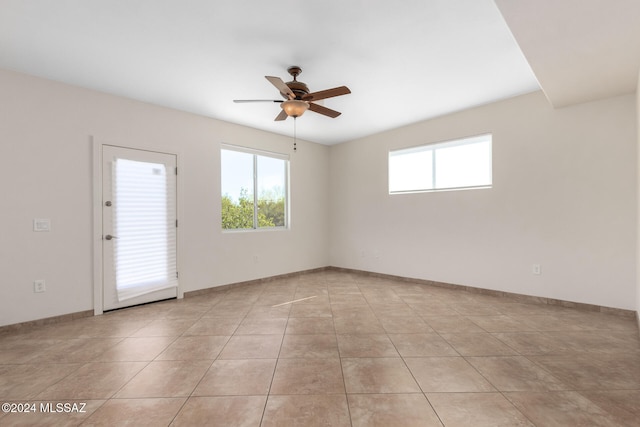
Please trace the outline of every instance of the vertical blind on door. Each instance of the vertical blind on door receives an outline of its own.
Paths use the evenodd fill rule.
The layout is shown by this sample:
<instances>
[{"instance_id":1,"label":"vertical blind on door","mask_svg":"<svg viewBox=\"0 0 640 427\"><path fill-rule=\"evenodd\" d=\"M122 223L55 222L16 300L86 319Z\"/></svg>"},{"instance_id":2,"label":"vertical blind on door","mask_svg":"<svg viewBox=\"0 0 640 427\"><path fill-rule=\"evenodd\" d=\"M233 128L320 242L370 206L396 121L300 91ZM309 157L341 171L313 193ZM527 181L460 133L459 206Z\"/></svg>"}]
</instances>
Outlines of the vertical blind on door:
<instances>
[{"instance_id":1,"label":"vertical blind on door","mask_svg":"<svg viewBox=\"0 0 640 427\"><path fill-rule=\"evenodd\" d=\"M176 238L175 175L172 167L168 172L165 164L135 161L126 159L115 159L113 163L113 203L114 263L117 293L119 302L153 292L177 286Z\"/></svg>"}]
</instances>

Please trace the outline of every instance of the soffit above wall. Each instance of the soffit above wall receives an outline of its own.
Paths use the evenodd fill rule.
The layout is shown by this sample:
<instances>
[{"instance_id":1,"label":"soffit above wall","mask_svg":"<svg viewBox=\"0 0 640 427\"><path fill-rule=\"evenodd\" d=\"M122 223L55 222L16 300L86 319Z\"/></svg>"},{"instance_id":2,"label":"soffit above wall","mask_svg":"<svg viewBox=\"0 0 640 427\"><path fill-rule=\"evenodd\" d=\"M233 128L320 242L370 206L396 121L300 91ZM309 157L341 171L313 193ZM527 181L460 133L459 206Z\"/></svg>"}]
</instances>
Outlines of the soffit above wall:
<instances>
[{"instance_id":1,"label":"soffit above wall","mask_svg":"<svg viewBox=\"0 0 640 427\"><path fill-rule=\"evenodd\" d=\"M558 107L634 92L637 85L640 66L640 0L496 0L497 5L550 102Z\"/></svg>"}]
</instances>

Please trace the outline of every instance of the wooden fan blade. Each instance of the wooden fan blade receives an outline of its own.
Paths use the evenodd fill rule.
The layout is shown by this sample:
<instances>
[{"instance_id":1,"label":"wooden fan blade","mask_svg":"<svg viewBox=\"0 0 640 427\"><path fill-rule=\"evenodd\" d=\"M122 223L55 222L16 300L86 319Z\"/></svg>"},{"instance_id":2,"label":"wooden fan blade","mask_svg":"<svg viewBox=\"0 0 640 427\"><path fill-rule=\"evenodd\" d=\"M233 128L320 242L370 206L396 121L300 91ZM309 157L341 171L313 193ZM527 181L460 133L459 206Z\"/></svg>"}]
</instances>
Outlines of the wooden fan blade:
<instances>
[{"instance_id":1,"label":"wooden fan blade","mask_svg":"<svg viewBox=\"0 0 640 427\"><path fill-rule=\"evenodd\" d=\"M294 99L295 95L292 91L279 77L269 76L265 76L265 78L275 86L280 92L283 96L288 97L288 99Z\"/></svg>"},{"instance_id":2,"label":"wooden fan blade","mask_svg":"<svg viewBox=\"0 0 640 427\"><path fill-rule=\"evenodd\" d=\"M234 103L250 103L261 102L280 103L284 101L280 100L270 100L258 99L255 99L251 100L233 100Z\"/></svg>"},{"instance_id":3,"label":"wooden fan blade","mask_svg":"<svg viewBox=\"0 0 640 427\"><path fill-rule=\"evenodd\" d=\"M303 96L302 99L306 101L315 101L348 94L352 92L345 86L341 86L334 88L330 89L311 93Z\"/></svg>"},{"instance_id":4,"label":"wooden fan blade","mask_svg":"<svg viewBox=\"0 0 640 427\"><path fill-rule=\"evenodd\" d=\"M284 110L283 109L275 119L275 121L281 121L286 120L288 116Z\"/></svg>"},{"instance_id":5,"label":"wooden fan blade","mask_svg":"<svg viewBox=\"0 0 640 427\"><path fill-rule=\"evenodd\" d=\"M333 118L335 118L342 114L341 113L323 106L309 102L309 110L313 111L320 114Z\"/></svg>"}]
</instances>

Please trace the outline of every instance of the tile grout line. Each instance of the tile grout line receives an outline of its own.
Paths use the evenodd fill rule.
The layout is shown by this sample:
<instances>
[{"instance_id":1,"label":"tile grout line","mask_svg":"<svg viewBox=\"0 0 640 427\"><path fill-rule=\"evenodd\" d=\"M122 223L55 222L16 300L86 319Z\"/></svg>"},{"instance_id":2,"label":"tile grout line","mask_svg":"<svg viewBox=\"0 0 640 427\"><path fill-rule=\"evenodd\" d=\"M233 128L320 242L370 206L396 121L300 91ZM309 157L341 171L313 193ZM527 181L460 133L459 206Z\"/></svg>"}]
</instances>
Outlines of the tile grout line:
<instances>
[{"instance_id":1,"label":"tile grout line","mask_svg":"<svg viewBox=\"0 0 640 427\"><path fill-rule=\"evenodd\" d=\"M275 363L269 384L269 386L262 411L262 414L260 418L260 427L263 423L269 401L271 394L271 390L278 366L280 362L280 356L286 333L286 330L289 322L289 318L293 304L291 304L286 320L284 329L282 333L282 337L276 358L276 363ZM296 287L293 293L294 297L298 289L298 285L296 283Z\"/></svg>"},{"instance_id":2,"label":"tile grout line","mask_svg":"<svg viewBox=\"0 0 640 427\"><path fill-rule=\"evenodd\" d=\"M405 359L405 356L402 355L393 341L389 336L389 340L391 341L403 362L404 366L405 366L420 390L422 395L423 395L429 406L438 419L442 426L446 426L443 419L427 396L427 392L423 390L413 372L409 367ZM437 335L447 343L460 356L461 356L457 349L450 344L434 329L425 321L427 324L434 332ZM418 318L423 319L416 314L415 314ZM405 300L400 296L401 300ZM412 311L414 310L409 306Z\"/></svg>"},{"instance_id":3,"label":"tile grout line","mask_svg":"<svg viewBox=\"0 0 640 427\"><path fill-rule=\"evenodd\" d=\"M329 307L331 311L331 316L333 328L333 336L336 343L338 354L338 360L339 360L345 399L350 426L353 427L353 419L351 413L351 409L349 397L349 393L347 392L346 381L344 370L344 366L342 360L343 359L340 348L338 340L338 336L337 331L335 325L335 318L333 310L333 305L331 302L331 295L327 286L327 291L329 302Z\"/></svg>"},{"instance_id":4,"label":"tile grout line","mask_svg":"<svg viewBox=\"0 0 640 427\"><path fill-rule=\"evenodd\" d=\"M190 398L193 397L193 394L213 364L228 342L230 338L229 338L218 354L213 360L203 375L196 384L191 392L185 397L184 401L177 410L171 419L171 420L167 425L171 425L182 411L185 407ZM185 335L188 330L196 324L196 323L204 318L204 314L210 311L218 303L214 303L210 308L210 309L200 315L194 324L192 325L175 338L167 347L156 356L153 360L157 360L157 356L158 357L162 354L174 343L181 337L189 336L190 335Z\"/></svg>"}]
</instances>

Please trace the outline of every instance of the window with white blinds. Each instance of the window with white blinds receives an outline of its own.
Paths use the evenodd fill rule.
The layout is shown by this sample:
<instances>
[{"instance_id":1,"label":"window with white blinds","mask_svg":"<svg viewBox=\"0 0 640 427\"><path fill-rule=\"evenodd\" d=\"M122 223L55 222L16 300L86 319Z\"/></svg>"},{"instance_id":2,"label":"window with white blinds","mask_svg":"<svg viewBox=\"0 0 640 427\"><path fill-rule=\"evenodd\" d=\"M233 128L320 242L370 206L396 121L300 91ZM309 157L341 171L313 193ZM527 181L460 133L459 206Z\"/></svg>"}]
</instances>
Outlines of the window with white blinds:
<instances>
[{"instance_id":1,"label":"window with white blinds","mask_svg":"<svg viewBox=\"0 0 640 427\"><path fill-rule=\"evenodd\" d=\"M114 263L117 293L119 301L132 298L152 292L177 286L176 237L176 192L174 170L167 171L166 164L117 159L113 162L114 236Z\"/></svg>"}]
</instances>

